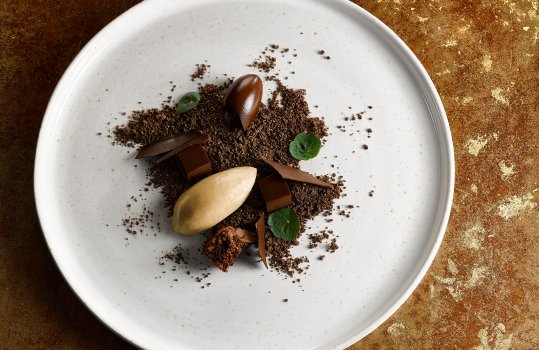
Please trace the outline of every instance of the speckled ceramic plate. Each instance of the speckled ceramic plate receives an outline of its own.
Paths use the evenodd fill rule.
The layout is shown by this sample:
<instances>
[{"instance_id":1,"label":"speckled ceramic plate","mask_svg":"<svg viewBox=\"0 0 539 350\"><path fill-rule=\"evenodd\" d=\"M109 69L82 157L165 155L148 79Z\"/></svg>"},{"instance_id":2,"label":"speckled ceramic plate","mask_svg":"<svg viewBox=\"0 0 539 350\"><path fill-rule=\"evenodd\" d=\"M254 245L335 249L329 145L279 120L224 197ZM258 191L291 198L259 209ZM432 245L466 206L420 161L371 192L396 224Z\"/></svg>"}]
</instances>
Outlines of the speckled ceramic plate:
<instances>
[{"instance_id":1,"label":"speckled ceramic plate","mask_svg":"<svg viewBox=\"0 0 539 350\"><path fill-rule=\"evenodd\" d=\"M122 337L145 349L318 349L342 348L364 337L390 316L411 294L432 262L443 236L451 205L454 173L450 131L439 96L423 67L398 37L374 17L348 1L267 0L245 1L200 0L151 0L134 7L102 30L81 52L64 75L52 97L40 133L35 170L36 202L45 237L55 260L69 284L93 313ZM278 59L282 74L294 70L286 84L307 90L308 103L320 105L315 114L324 116L332 133L318 158L301 164L303 168L321 175L336 170L347 179L347 195L336 204L357 204L348 219L336 215L331 227L338 233L341 248L321 262L315 258L324 250L308 252L305 240L295 253L311 256L310 268L297 284L259 265L240 261L226 274L213 269L206 289L183 272L158 265L157 258L181 241L196 248L201 238L187 240L172 233L158 191L145 192L147 200L126 208L129 198L146 183L142 162L136 169L134 156L105 137L108 121L112 126L126 119L118 113L146 107L158 107L170 90L170 81L177 83L174 98L197 87L189 78L196 64L207 60L211 67L209 78L247 74L254 70L246 66L271 42L296 50L298 57ZM122 217L140 212L142 203L161 216L163 230L154 236L153 231L129 237L120 224ZM346 126L354 135L337 130L345 115L364 110L371 105L363 121ZM312 230L328 225L322 220L313 221ZM330 61L316 53L325 49ZM364 128L374 129L370 139Z\"/></svg>"}]
</instances>

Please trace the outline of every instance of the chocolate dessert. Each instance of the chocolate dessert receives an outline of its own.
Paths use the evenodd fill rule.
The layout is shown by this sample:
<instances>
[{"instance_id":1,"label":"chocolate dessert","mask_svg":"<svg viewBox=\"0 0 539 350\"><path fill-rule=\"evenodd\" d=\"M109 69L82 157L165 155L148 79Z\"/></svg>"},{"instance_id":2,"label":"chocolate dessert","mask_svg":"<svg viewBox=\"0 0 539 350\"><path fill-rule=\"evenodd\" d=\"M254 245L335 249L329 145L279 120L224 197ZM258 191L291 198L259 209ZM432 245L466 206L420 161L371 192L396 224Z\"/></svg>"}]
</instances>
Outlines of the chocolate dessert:
<instances>
[{"instance_id":1,"label":"chocolate dessert","mask_svg":"<svg viewBox=\"0 0 539 350\"><path fill-rule=\"evenodd\" d=\"M336 174L316 176L299 169L299 159L307 160L316 156L328 131L322 119L311 115L305 96L305 90L288 88L276 75L268 75L262 78L252 73L235 79L228 79L219 84L201 84L196 92L187 92L174 107L165 102L162 107L135 111L130 114L126 124L118 126L112 131L115 143L131 147L142 145L136 158L148 158L151 165L147 171L148 185L160 189L177 232L184 235L201 234L208 235L200 251L219 269L226 272L249 245L256 243L261 260L266 266L288 275L304 272L308 258L304 256L294 257L290 251L305 230L307 221L321 214L327 215L333 210L333 202L341 195L344 179ZM229 178L224 174L235 169L254 169L252 185L238 180L221 185L221 179ZM335 236L324 237L331 253L338 248ZM243 183L241 199L236 196L235 183ZM267 83L270 97L263 103L262 91ZM203 68L206 75L209 65L199 65L198 70ZM246 187L254 185L254 175L258 186ZM228 208L232 200L235 206Z\"/></svg>"}]
</instances>

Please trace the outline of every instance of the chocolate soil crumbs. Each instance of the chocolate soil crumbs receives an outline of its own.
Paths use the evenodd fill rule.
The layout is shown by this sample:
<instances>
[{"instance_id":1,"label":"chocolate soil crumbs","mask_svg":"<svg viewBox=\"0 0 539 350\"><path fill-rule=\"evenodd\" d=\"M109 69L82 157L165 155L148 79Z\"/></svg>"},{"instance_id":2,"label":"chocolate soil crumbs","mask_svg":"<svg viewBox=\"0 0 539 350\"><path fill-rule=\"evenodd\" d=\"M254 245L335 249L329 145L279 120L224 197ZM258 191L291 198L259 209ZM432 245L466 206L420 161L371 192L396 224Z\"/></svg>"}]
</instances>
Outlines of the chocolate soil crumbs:
<instances>
[{"instance_id":1,"label":"chocolate soil crumbs","mask_svg":"<svg viewBox=\"0 0 539 350\"><path fill-rule=\"evenodd\" d=\"M204 75L207 71L207 69L211 66L201 63L203 64L198 64L196 65L197 69L192 75L191 73L191 81L193 81L196 79L203 79Z\"/></svg>"},{"instance_id":2,"label":"chocolate soil crumbs","mask_svg":"<svg viewBox=\"0 0 539 350\"><path fill-rule=\"evenodd\" d=\"M132 112L126 124L115 127L113 136L116 143L130 147L136 147L156 141L166 136L177 135L196 130L209 135L210 139L205 145L214 173L238 166L252 166L258 169L257 180L268 175L273 171L261 158L264 158L297 167L300 162L291 157L288 151L289 142L300 132L312 133L321 138L327 136L327 128L320 118L310 116L310 112L305 97L305 90L288 88L274 75L265 78L274 82L276 86L267 102L261 106L256 119L246 131L234 127L233 117L226 112L223 106L224 93L233 81L229 79L220 84L206 84L199 87L201 99L197 107L179 116L173 106L164 105L160 108L145 109ZM304 272L308 258L304 256L294 257L289 250L299 243L298 239L305 230L307 221L322 213L332 212L333 202L340 196L343 185L343 178L333 175L319 177L335 186L328 188L290 181L289 185L293 200L291 207L299 215L301 226L300 235L293 241L288 242L273 236L270 229L266 226L266 248L269 265L276 270L291 276ZM173 158L158 164L153 164L148 170L147 175L151 184L160 190L165 200L165 205L171 211L178 197L190 186L182 178L179 162ZM264 204L258 191L254 188L245 203L236 211L209 231L210 238L221 228L228 226L251 229L264 210ZM328 251L336 249L336 245Z\"/></svg>"},{"instance_id":3,"label":"chocolate soil crumbs","mask_svg":"<svg viewBox=\"0 0 539 350\"><path fill-rule=\"evenodd\" d=\"M265 72L267 73L271 71L276 65L276 59L273 57L266 55L254 61L248 66L258 69L259 72Z\"/></svg>"}]
</instances>

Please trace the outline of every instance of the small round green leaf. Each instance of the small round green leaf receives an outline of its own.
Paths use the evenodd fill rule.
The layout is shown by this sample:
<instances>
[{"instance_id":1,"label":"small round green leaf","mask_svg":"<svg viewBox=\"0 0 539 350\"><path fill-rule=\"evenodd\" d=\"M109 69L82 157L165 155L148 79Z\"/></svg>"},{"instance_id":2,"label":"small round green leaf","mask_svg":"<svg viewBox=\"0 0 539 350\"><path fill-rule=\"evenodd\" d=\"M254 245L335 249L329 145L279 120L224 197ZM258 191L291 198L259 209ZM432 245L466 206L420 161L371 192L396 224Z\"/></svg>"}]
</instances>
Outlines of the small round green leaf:
<instances>
[{"instance_id":1,"label":"small round green leaf","mask_svg":"<svg viewBox=\"0 0 539 350\"><path fill-rule=\"evenodd\" d=\"M317 156L320 150L321 142L319 138L315 134L299 133L290 144L289 149L290 153L295 159L302 160L308 160L313 158Z\"/></svg>"},{"instance_id":2,"label":"small round green leaf","mask_svg":"<svg viewBox=\"0 0 539 350\"><path fill-rule=\"evenodd\" d=\"M288 208L283 208L273 212L269 214L268 219L268 224L273 234L277 237L282 239L286 241L290 241L295 239L299 232L300 228L300 224L299 219L297 215L292 209Z\"/></svg>"},{"instance_id":3,"label":"small round green leaf","mask_svg":"<svg viewBox=\"0 0 539 350\"><path fill-rule=\"evenodd\" d=\"M182 96L181 98L177 104L176 107L176 111L181 114L186 112L196 107L198 104L201 98L200 94L197 92L189 92Z\"/></svg>"}]
</instances>

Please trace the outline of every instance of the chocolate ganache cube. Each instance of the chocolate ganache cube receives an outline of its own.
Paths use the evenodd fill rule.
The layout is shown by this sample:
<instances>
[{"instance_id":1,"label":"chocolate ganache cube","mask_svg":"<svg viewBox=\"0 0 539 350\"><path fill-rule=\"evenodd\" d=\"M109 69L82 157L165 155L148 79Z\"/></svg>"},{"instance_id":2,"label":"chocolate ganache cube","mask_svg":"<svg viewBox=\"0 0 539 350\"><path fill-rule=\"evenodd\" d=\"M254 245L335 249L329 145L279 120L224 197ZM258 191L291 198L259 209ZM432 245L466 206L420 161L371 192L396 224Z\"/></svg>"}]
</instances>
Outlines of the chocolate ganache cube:
<instances>
[{"instance_id":1,"label":"chocolate ganache cube","mask_svg":"<svg viewBox=\"0 0 539 350\"><path fill-rule=\"evenodd\" d=\"M292 204L292 199L290 191L286 182L280 175L276 174L272 174L258 181L257 183L265 203L266 209L267 212L271 212L281 208L286 207Z\"/></svg>"},{"instance_id":2,"label":"chocolate ganache cube","mask_svg":"<svg viewBox=\"0 0 539 350\"><path fill-rule=\"evenodd\" d=\"M199 144L195 144L184 149L178 152L177 156L181 164L183 176L189 182L190 182L198 178L206 176L210 174L212 170L210 161L206 152L203 147Z\"/></svg>"}]
</instances>

